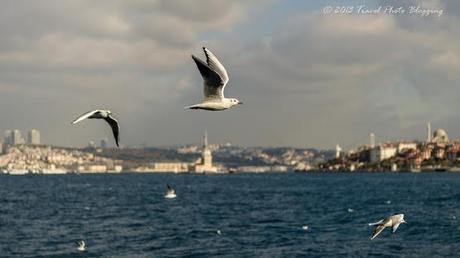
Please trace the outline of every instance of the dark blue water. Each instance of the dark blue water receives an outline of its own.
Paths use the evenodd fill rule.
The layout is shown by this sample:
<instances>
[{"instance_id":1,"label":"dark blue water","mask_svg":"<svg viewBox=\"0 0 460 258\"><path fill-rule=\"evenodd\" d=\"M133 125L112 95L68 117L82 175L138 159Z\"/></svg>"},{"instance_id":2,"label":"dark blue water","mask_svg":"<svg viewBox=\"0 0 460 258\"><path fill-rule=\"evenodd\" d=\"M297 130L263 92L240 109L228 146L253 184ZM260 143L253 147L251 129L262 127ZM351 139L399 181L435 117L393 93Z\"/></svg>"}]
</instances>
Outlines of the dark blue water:
<instances>
[{"instance_id":1,"label":"dark blue water","mask_svg":"<svg viewBox=\"0 0 460 258\"><path fill-rule=\"evenodd\" d=\"M0 176L0 257L239 257L460 257L460 174L443 173L423 174L314 174L241 174L212 176L160 174L84 175L36 176ZM396 213L405 213L407 224L401 225L394 236L387 228L377 239L369 240L373 229L366 224ZM167 182L175 187L179 196L175 199L164 199L163 195ZM80 239L86 240L87 251L78 253L73 242ZM309 225L308 231L301 230L303 225Z\"/></svg>"}]
</instances>

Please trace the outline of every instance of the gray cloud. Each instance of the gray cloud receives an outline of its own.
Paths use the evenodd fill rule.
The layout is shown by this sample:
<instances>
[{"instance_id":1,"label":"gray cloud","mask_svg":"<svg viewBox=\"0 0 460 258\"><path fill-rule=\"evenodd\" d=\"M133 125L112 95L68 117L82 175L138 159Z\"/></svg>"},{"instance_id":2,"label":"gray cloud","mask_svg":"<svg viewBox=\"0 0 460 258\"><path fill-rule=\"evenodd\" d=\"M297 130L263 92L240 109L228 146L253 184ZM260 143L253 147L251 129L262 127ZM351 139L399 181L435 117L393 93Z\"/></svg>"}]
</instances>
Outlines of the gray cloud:
<instances>
[{"instance_id":1,"label":"gray cloud","mask_svg":"<svg viewBox=\"0 0 460 258\"><path fill-rule=\"evenodd\" d=\"M6 1L0 12L0 106L1 131L8 128L40 128L47 142L59 145L84 145L90 139L96 140L105 137L110 130L103 124L91 122L75 127L68 125L74 116L93 108L111 108L122 121L122 142L131 145L144 143L159 145L181 144L199 141L202 131L207 128L212 139L221 143L228 142L243 145L283 145L332 147L338 142L347 145L365 137L371 130L383 138L411 138L424 136L423 124L429 119L437 126L445 127L453 138L460 128L454 108L459 94L459 22L454 2L431 2L438 7L450 6L449 12L438 19L397 16L326 16L315 10L286 17L276 22L262 39L246 31L263 26L255 17L269 15L272 1L201 1L193 6L191 1L118 1ZM241 99L246 105L229 111L213 113L183 111L183 107L201 100L201 79L189 55L199 55L204 42L222 59L229 71L230 82L225 95Z\"/></svg>"}]
</instances>

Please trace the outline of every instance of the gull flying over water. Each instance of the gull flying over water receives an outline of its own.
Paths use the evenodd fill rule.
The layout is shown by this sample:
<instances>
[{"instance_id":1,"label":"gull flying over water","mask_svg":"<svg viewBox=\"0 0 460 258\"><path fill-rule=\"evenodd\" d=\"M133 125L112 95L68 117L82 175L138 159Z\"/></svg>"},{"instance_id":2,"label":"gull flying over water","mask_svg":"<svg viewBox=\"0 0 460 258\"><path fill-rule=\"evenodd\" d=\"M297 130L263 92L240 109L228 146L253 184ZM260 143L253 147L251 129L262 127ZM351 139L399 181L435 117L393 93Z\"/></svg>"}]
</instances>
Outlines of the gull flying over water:
<instances>
[{"instance_id":1,"label":"gull flying over water","mask_svg":"<svg viewBox=\"0 0 460 258\"><path fill-rule=\"evenodd\" d=\"M119 146L119 125L117 120L112 116L112 112L109 110L94 110L83 114L73 121L72 124L73 125L79 122L88 118L89 119L104 119L110 126L112 130L115 140L117 146Z\"/></svg>"},{"instance_id":2,"label":"gull flying over water","mask_svg":"<svg viewBox=\"0 0 460 258\"><path fill-rule=\"evenodd\" d=\"M200 109L214 111L219 111L227 109L235 105L244 104L237 99L233 98L224 98L224 89L229 80L229 78L226 70L214 54L203 46L203 50L206 56L206 63L193 55L192 56L203 79L204 91L204 98L203 102L198 104L186 107L190 109Z\"/></svg>"},{"instance_id":3,"label":"gull flying over water","mask_svg":"<svg viewBox=\"0 0 460 258\"><path fill-rule=\"evenodd\" d=\"M376 226L374 230L372 235L371 240L378 236L386 227L391 227L392 229L392 233L396 233L395 232L401 223L407 223L404 219L404 214L398 214L386 218L377 222L373 223L369 223L369 226Z\"/></svg>"},{"instance_id":4,"label":"gull flying over water","mask_svg":"<svg viewBox=\"0 0 460 258\"><path fill-rule=\"evenodd\" d=\"M77 250L80 251L85 251L85 242L83 240L79 240L75 242L76 247L77 245Z\"/></svg>"}]
</instances>

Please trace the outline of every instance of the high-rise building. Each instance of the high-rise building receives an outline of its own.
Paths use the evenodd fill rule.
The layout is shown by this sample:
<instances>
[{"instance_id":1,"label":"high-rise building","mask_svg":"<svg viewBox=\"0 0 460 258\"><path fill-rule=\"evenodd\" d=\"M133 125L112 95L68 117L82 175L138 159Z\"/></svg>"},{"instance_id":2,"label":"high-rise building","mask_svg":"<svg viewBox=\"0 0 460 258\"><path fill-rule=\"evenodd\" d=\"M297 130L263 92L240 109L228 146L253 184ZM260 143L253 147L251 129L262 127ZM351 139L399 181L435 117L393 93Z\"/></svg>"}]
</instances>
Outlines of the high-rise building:
<instances>
[{"instance_id":1,"label":"high-rise building","mask_svg":"<svg viewBox=\"0 0 460 258\"><path fill-rule=\"evenodd\" d=\"M11 145L13 144L12 135L12 131L10 130L5 130L4 134L3 143L6 145Z\"/></svg>"},{"instance_id":2,"label":"high-rise building","mask_svg":"<svg viewBox=\"0 0 460 258\"><path fill-rule=\"evenodd\" d=\"M22 138L21 131L16 129L12 131L12 143L13 145L20 144L24 144L24 139Z\"/></svg>"},{"instance_id":3,"label":"high-rise building","mask_svg":"<svg viewBox=\"0 0 460 258\"><path fill-rule=\"evenodd\" d=\"M35 129L31 129L28 133L27 143L31 145L39 145L40 143L40 133L39 131Z\"/></svg>"}]
</instances>

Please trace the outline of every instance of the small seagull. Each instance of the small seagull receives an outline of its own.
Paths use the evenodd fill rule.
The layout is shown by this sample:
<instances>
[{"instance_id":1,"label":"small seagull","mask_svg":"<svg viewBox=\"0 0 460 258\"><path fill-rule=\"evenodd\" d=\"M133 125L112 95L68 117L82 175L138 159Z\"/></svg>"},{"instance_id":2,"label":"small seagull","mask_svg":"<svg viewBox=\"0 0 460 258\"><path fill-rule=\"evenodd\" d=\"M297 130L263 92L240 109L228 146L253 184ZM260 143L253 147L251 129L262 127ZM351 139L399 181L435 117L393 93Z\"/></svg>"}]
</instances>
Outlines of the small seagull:
<instances>
[{"instance_id":1,"label":"small seagull","mask_svg":"<svg viewBox=\"0 0 460 258\"><path fill-rule=\"evenodd\" d=\"M387 200L386 203L387 204L391 204L391 200Z\"/></svg>"},{"instance_id":2,"label":"small seagull","mask_svg":"<svg viewBox=\"0 0 460 258\"><path fill-rule=\"evenodd\" d=\"M347 211L350 213L354 212L354 209L350 208L349 207Z\"/></svg>"},{"instance_id":3,"label":"small seagull","mask_svg":"<svg viewBox=\"0 0 460 258\"><path fill-rule=\"evenodd\" d=\"M110 126L113 132L113 133L115 140L117 146L119 146L119 125L117 120L112 116L112 112L109 110L94 110L83 114L73 121L72 124L73 125L79 122L88 118L89 119L104 119Z\"/></svg>"},{"instance_id":4,"label":"small seagull","mask_svg":"<svg viewBox=\"0 0 460 258\"><path fill-rule=\"evenodd\" d=\"M392 233L396 233L395 232L401 223L407 223L404 219L404 214L398 214L386 218L377 222L373 223L369 223L369 226L376 226L374 230L372 235L371 240L378 236L386 227L392 227Z\"/></svg>"},{"instance_id":5,"label":"small seagull","mask_svg":"<svg viewBox=\"0 0 460 258\"><path fill-rule=\"evenodd\" d=\"M200 109L214 111L219 111L227 109L235 105L244 104L237 99L233 98L224 98L224 91L225 87L229 80L227 72L223 65L222 65L214 54L203 46L203 50L206 56L206 63L200 59L192 55L192 59L194 60L202 77L204 81L204 98L203 102L198 104L187 107L189 109Z\"/></svg>"},{"instance_id":6,"label":"small seagull","mask_svg":"<svg viewBox=\"0 0 460 258\"><path fill-rule=\"evenodd\" d=\"M83 251L87 250L85 248L85 242L83 240L79 240L75 242L76 246L77 246L77 250L79 251Z\"/></svg>"},{"instance_id":7,"label":"small seagull","mask_svg":"<svg viewBox=\"0 0 460 258\"><path fill-rule=\"evenodd\" d=\"M167 188L165 195L165 198L176 198L176 193L174 189L173 189L168 183Z\"/></svg>"},{"instance_id":8,"label":"small seagull","mask_svg":"<svg viewBox=\"0 0 460 258\"><path fill-rule=\"evenodd\" d=\"M221 235L222 234L220 230L218 230L215 232L219 235Z\"/></svg>"},{"instance_id":9,"label":"small seagull","mask_svg":"<svg viewBox=\"0 0 460 258\"><path fill-rule=\"evenodd\" d=\"M307 229L308 231L309 227L308 225L304 225L303 227L302 225L302 229L306 231Z\"/></svg>"}]
</instances>

